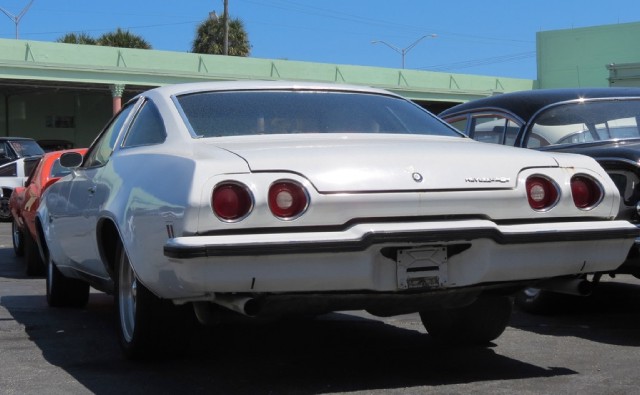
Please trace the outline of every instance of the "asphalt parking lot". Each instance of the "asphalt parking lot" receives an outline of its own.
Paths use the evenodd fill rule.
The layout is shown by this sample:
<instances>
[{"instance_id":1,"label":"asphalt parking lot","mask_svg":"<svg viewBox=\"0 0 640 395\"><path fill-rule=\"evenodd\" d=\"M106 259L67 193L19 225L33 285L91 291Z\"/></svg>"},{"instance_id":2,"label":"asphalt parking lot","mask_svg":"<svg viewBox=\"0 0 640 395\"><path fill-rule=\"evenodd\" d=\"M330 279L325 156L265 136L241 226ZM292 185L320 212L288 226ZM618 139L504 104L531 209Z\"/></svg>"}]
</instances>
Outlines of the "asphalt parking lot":
<instances>
[{"instance_id":1,"label":"asphalt parking lot","mask_svg":"<svg viewBox=\"0 0 640 395\"><path fill-rule=\"evenodd\" d=\"M110 296L94 291L85 309L52 309L47 307L44 293L45 279L25 277L22 260L15 258L11 245L9 224L0 224L0 394L125 394L129 393L290 394L527 394L638 394L640 381L637 369L640 358L640 280L623 276L603 283L592 296L571 305L564 313L552 316L534 316L516 311L508 328L490 347L476 348L447 347L434 343L426 334L416 314L382 319L359 312L336 313L309 320L297 320L268 325L248 325L198 329L191 335L189 348L184 354L171 359L133 363L123 359L119 351L112 322L113 306Z\"/></svg>"}]
</instances>

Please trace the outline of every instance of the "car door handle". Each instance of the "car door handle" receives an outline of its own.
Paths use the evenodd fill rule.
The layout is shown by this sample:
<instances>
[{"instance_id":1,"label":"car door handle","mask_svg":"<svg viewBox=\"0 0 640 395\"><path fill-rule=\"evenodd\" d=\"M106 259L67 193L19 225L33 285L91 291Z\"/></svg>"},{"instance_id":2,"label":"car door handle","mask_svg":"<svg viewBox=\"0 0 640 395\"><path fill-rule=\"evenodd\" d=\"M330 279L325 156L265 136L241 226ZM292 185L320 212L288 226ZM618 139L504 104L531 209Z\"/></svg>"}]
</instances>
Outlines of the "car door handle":
<instances>
[{"instance_id":1,"label":"car door handle","mask_svg":"<svg viewBox=\"0 0 640 395\"><path fill-rule=\"evenodd\" d=\"M94 194L96 191L96 186L91 186L93 187L89 187L88 190L88 191L90 194Z\"/></svg>"}]
</instances>

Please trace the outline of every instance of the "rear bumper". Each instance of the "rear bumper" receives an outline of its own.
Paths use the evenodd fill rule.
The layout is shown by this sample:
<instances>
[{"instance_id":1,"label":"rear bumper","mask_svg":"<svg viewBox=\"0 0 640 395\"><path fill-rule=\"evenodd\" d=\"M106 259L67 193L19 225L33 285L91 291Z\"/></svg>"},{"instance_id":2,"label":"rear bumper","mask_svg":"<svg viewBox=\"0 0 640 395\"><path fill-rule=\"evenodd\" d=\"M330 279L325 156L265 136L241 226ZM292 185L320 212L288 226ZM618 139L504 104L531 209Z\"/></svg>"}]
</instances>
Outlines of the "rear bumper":
<instances>
[{"instance_id":1,"label":"rear bumper","mask_svg":"<svg viewBox=\"0 0 640 395\"><path fill-rule=\"evenodd\" d=\"M438 290L501 282L508 283L575 274L613 271L622 264L639 233L639 229L625 221L593 221L589 222L517 225L497 225L490 220L358 224L347 229L324 232L272 233L179 237L168 240L164 247L176 283L165 287L157 282L155 292L166 298L192 300L215 299L215 293L232 292L343 292L366 291L393 292Z\"/></svg>"},{"instance_id":2,"label":"rear bumper","mask_svg":"<svg viewBox=\"0 0 640 395\"><path fill-rule=\"evenodd\" d=\"M402 223L383 223L359 224L344 230L319 232L277 233L258 234L252 233L236 235L196 236L172 238L164 246L164 256L179 259L187 259L222 256L268 255L363 251L374 245L389 244L415 244L484 239L491 240L497 244L506 245L534 244L552 242L564 242L619 239L637 239L640 234L640 229L626 221L606 221L541 224L510 225L502 226L485 220L473 220L469 221L457 221Z\"/></svg>"}]
</instances>

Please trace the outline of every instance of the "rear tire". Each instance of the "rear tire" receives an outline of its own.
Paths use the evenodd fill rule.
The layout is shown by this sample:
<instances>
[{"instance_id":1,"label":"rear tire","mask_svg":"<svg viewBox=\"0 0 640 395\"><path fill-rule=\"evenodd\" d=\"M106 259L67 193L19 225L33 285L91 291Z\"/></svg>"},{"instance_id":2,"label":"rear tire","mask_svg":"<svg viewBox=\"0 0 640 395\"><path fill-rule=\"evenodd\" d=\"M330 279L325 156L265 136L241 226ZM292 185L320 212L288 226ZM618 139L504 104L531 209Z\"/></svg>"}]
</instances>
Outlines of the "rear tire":
<instances>
[{"instance_id":1,"label":"rear tire","mask_svg":"<svg viewBox=\"0 0 640 395\"><path fill-rule=\"evenodd\" d=\"M509 323L513 306L513 301L510 297L497 295L481 295L478 299L469 305L460 308L432 311L426 311L420 312L421 319L428 333L436 340L451 344L474 345L486 345L501 335Z\"/></svg>"},{"instance_id":2,"label":"rear tire","mask_svg":"<svg viewBox=\"0 0 640 395\"><path fill-rule=\"evenodd\" d=\"M9 196L6 196L0 197L0 222L9 222L12 218L11 209L10 211L9 202Z\"/></svg>"},{"instance_id":3,"label":"rear tire","mask_svg":"<svg viewBox=\"0 0 640 395\"><path fill-rule=\"evenodd\" d=\"M47 265L46 288L47 303L51 307L73 307L80 308L85 306L88 302L90 290L89 284L81 280L65 277L59 270L50 257Z\"/></svg>"},{"instance_id":4,"label":"rear tire","mask_svg":"<svg viewBox=\"0 0 640 395\"><path fill-rule=\"evenodd\" d=\"M42 260L38 246L36 242L31 235L28 230L25 232L23 232L24 250L24 258L26 266L26 274L29 276L41 276L45 274L46 268L44 263Z\"/></svg>"},{"instance_id":5,"label":"rear tire","mask_svg":"<svg viewBox=\"0 0 640 395\"><path fill-rule=\"evenodd\" d=\"M123 246L119 242L116 251L116 277L114 298L116 307L118 336L124 354L127 358L136 360L173 354L182 350L188 339L184 334L184 323L192 321L182 314L189 312L193 318L193 313L189 306L175 306L169 301L158 298L140 282L132 268Z\"/></svg>"},{"instance_id":6,"label":"rear tire","mask_svg":"<svg viewBox=\"0 0 640 395\"><path fill-rule=\"evenodd\" d=\"M572 305L585 296L577 296L548 291L536 288L526 288L518 293L515 299L515 303L518 308L523 311L531 314L542 315L552 315L566 310L570 310Z\"/></svg>"},{"instance_id":7,"label":"rear tire","mask_svg":"<svg viewBox=\"0 0 640 395\"><path fill-rule=\"evenodd\" d=\"M13 247L15 255L20 257L24 255L24 239L23 232L17 225L15 219L12 222L12 237Z\"/></svg>"}]
</instances>

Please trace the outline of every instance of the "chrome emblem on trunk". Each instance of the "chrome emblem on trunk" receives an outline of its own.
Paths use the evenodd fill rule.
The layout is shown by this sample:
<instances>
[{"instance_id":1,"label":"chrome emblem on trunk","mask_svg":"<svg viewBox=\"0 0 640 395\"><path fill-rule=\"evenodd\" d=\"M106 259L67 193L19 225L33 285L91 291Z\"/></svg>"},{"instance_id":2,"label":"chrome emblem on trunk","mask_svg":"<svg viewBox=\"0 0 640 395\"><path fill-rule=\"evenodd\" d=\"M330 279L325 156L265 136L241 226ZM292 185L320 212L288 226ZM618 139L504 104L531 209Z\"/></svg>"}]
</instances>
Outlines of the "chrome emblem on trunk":
<instances>
[{"instance_id":1,"label":"chrome emblem on trunk","mask_svg":"<svg viewBox=\"0 0 640 395\"><path fill-rule=\"evenodd\" d=\"M506 183L510 182L510 178L506 177L467 177L466 179L465 177L465 182L470 183Z\"/></svg>"}]
</instances>

